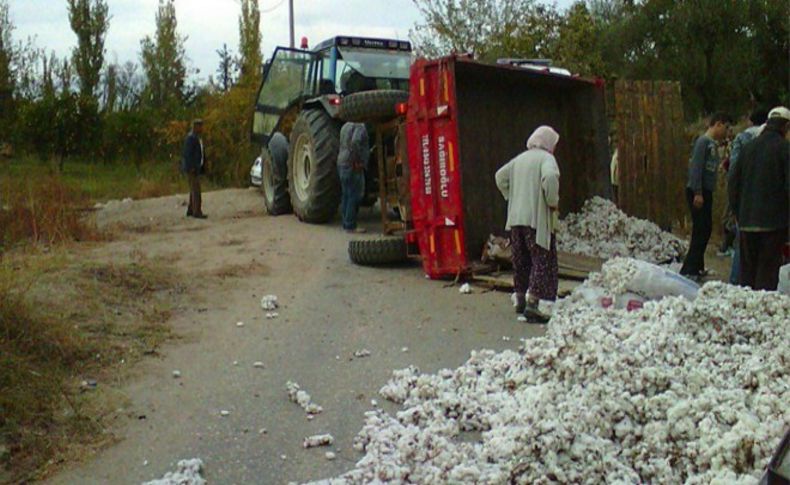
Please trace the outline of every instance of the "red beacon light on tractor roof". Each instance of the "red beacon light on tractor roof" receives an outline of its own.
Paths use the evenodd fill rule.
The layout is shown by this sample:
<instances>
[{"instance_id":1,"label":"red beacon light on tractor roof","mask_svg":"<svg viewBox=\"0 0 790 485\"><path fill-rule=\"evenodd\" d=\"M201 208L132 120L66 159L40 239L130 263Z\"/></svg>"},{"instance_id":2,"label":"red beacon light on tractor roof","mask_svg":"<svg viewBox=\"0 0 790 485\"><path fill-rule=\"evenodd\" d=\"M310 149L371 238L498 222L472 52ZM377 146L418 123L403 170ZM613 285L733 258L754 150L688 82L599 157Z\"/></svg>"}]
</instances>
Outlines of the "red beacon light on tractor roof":
<instances>
[{"instance_id":1,"label":"red beacon light on tractor roof","mask_svg":"<svg viewBox=\"0 0 790 485\"><path fill-rule=\"evenodd\" d=\"M309 48L309 45L308 38L304 36L301 39L301 49L305 49L305 50Z\"/></svg>"}]
</instances>

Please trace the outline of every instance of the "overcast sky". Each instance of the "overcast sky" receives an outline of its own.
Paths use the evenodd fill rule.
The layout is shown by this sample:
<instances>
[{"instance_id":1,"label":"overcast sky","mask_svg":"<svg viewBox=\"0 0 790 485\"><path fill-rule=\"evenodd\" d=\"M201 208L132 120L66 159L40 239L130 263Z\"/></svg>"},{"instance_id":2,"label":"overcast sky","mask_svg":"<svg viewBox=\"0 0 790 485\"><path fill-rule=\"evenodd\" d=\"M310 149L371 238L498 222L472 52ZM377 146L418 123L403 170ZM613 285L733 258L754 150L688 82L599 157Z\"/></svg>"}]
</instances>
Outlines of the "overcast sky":
<instances>
[{"instance_id":1,"label":"overcast sky","mask_svg":"<svg viewBox=\"0 0 790 485\"><path fill-rule=\"evenodd\" d=\"M296 42L305 35L312 45L333 35L344 34L406 39L410 28L421 18L412 0L295 0ZM201 71L199 76L204 78L214 73L218 62L216 52L225 42L235 53L238 43L239 0L175 0L180 33L187 36L186 49L192 65ZM37 46L64 56L77 43L68 23L65 0L10 0L11 15L16 27L14 38L19 39L35 36ZM140 39L154 32L154 19L158 0L107 0L112 17L106 45L109 60L138 61ZM260 0L262 15L261 25L264 57L269 57L275 46L288 44L288 0ZM558 0L560 7L569 4L571 0Z\"/></svg>"}]
</instances>

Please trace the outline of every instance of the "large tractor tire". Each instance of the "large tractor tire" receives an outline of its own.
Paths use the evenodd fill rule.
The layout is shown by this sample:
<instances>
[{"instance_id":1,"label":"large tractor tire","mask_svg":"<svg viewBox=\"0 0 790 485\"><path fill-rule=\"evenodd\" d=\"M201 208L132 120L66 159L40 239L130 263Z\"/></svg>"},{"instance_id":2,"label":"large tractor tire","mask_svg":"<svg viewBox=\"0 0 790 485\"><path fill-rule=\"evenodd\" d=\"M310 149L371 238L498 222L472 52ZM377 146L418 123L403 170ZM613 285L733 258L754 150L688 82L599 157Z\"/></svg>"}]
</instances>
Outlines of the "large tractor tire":
<instances>
[{"instance_id":1,"label":"large tractor tire","mask_svg":"<svg viewBox=\"0 0 790 485\"><path fill-rule=\"evenodd\" d=\"M385 237L373 239L361 240L350 240L348 248L350 260L357 265L368 266L402 263L408 260L407 251L407 244L404 238L402 237Z\"/></svg>"},{"instance_id":2,"label":"large tractor tire","mask_svg":"<svg viewBox=\"0 0 790 485\"><path fill-rule=\"evenodd\" d=\"M288 165L289 175L289 189L291 204L294 212L301 221L312 223L324 223L330 221L337 212L340 201L341 191L336 165L339 148L339 124L321 109L310 109L302 112L296 120L291 133L290 144L291 148Z\"/></svg>"},{"instance_id":3,"label":"large tractor tire","mask_svg":"<svg viewBox=\"0 0 790 485\"><path fill-rule=\"evenodd\" d=\"M408 101L409 93L401 90L372 90L351 94L343 98L339 108L339 116L342 120L352 122L375 122L382 121L393 118L397 115L396 105Z\"/></svg>"},{"instance_id":4,"label":"large tractor tire","mask_svg":"<svg viewBox=\"0 0 790 485\"><path fill-rule=\"evenodd\" d=\"M292 209L288 190L287 161L277 164L268 149L264 148L261 155L262 159L261 173L262 177L261 190L263 193L266 210L269 215L280 215L290 213Z\"/></svg>"}]
</instances>

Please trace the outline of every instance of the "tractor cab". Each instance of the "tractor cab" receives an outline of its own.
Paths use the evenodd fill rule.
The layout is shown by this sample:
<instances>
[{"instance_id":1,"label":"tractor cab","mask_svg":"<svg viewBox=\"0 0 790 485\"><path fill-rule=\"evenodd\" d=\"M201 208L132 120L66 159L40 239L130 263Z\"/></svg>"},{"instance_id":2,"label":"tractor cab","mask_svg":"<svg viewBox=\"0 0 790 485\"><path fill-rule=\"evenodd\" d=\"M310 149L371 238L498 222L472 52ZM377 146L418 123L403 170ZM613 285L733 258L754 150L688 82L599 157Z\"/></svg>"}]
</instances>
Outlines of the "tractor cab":
<instances>
[{"instance_id":1,"label":"tractor cab","mask_svg":"<svg viewBox=\"0 0 790 485\"><path fill-rule=\"evenodd\" d=\"M295 116L289 116L293 111L297 114L302 108L321 107L333 118L338 118L342 97L364 91L383 90L409 91L409 71L412 61L412 45L407 41L338 36L322 42L311 51L278 47L270 61L266 66L262 83L258 93L253 126L253 139L265 144L275 131L281 131L288 137Z\"/></svg>"}]
</instances>

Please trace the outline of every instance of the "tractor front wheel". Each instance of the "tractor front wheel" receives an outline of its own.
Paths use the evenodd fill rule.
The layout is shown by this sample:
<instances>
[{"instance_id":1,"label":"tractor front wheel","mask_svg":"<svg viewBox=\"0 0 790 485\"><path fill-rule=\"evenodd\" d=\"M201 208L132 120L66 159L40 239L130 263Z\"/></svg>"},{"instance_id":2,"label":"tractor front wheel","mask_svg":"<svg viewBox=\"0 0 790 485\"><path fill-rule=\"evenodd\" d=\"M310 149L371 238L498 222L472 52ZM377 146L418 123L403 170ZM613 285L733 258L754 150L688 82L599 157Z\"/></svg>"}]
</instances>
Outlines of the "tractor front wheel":
<instances>
[{"instance_id":1,"label":"tractor front wheel","mask_svg":"<svg viewBox=\"0 0 790 485\"><path fill-rule=\"evenodd\" d=\"M340 202L340 184L336 166L339 147L339 124L321 109L312 109L301 112L292 129L290 141L290 156L288 161L290 198L293 211L300 220L311 223L324 223L330 221L336 213Z\"/></svg>"}]
</instances>

